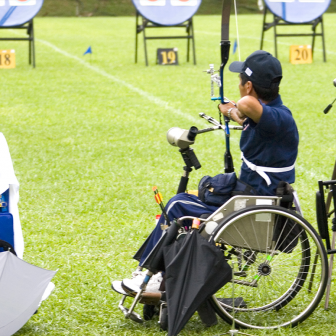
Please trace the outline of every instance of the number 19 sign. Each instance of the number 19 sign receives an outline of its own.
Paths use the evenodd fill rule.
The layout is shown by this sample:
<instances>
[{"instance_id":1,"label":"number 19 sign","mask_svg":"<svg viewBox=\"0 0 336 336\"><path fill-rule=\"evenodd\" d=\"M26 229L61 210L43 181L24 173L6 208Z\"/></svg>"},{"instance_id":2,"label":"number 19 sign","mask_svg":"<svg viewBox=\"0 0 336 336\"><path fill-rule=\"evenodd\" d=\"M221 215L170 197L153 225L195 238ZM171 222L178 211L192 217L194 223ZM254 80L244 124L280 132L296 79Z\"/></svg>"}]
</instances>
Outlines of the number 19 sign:
<instances>
[{"instance_id":1,"label":"number 19 sign","mask_svg":"<svg viewBox=\"0 0 336 336\"><path fill-rule=\"evenodd\" d=\"M171 48L167 49L158 48L157 51L157 63L160 65L178 65L178 49L176 48Z\"/></svg>"}]
</instances>

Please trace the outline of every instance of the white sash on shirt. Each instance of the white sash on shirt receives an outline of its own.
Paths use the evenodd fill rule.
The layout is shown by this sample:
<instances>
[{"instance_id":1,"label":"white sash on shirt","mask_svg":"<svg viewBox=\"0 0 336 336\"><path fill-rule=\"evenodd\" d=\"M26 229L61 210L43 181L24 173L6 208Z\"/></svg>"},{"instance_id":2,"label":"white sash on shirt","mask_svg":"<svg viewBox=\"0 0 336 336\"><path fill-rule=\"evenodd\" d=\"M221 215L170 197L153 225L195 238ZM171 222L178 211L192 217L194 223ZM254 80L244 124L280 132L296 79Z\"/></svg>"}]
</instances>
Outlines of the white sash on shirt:
<instances>
[{"instance_id":1,"label":"white sash on shirt","mask_svg":"<svg viewBox=\"0 0 336 336\"><path fill-rule=\"evenodd\" d=\"M275 168L269 167L258 166L250 162L245 158L243 153L241 153L241 157L245 163L248 167L250 169L253 171L257 172L266 182L268 186L271 184L271 181L269 177L266 173L267 172L274 173L287 172L295 168L295 161L294 164L288 167L279 168Z\"/></svg>"}]
</instances>

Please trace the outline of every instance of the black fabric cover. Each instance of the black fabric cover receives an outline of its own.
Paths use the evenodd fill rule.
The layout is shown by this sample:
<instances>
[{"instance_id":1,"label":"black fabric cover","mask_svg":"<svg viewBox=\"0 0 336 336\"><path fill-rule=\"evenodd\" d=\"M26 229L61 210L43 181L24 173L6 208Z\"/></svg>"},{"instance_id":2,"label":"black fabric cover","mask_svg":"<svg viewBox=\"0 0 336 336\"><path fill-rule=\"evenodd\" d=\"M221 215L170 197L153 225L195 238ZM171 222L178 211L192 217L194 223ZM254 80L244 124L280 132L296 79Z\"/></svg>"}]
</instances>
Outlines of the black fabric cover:
<instances>
[{"instance_id":1,"label":"black fabric cover","mask_svg":"<svg viewBox=\"0 0 336 336\"><path fill-rule=\"evenodd\" d=\"M164 260L166 268L166 291L168 310L168 336L177 335L183 328L187 322L198 308L232 278L232 273L231 268L225 259L223 252L213 244L209 242L196 231L190 231L183 240L176 241L171 245L164 248Z\"/></svg>"},{"instance_id":2,"label":"black fabric cover","mask_svg":"<svg viewBox=\"0 0 336 336\"><path fill-rule=\"evenodd\" d=\"M244 182L239 179L237 179L236 185L234 190L232 191L231 196L244 195L256 195L258 194L256 190L251 186Z\"/></svg>"},{"instance_id":3,"label":"black fabric cover","mask_svg":"<svg viewBox=\"0 0 336 336\"><path fill-rule=\"evenodd\" d=\"M320 191L316 191L316 215L319 232L322 239L328 239L329 241L328 221L326 209L326 203L325 205L324 195L322 195Z\"/></svg>"},{"instance_id":4,"label":"black fabric cover","mask_svg":"<svg viewBox=\"0 0 336 336\"><path fill-rule=\"evenodd\" d=\"M273 241L277 242L276 249L286 253L291 253L297 245L302 230L300 226L287 217L277 215L275 221ZM283 198L281 199L280 206L288 209L293 210L293 194L294 190L288 182L280 181L276 190L276 195Z\"/></svg>"},{"instance_id":5,"label":"black fabric cover","mask_svg":"<svg viewBox=\"0 0 336 336\"><path fill-rule=\"evenodd\" d=\"M201 304L198 308L197 311L202 322L208 327L210 327L218 324L217 316L209 300L207 300Z\"/></svg>"},{"instance_id":6,"label":"black fabric cover","mask_svg":"<svg viewBox=\"0 0 336 336\"><path fill-rule=\"evenodd\" d=\"M152 234L153 236L153 231L147 238L145 241L133 257L133 259L134 259L140 262L142 255L146 248L148 243L151 238Z\"/></svg>"},{"instance_id":7,"label":"black fabric cover","mask_svg":"<svg viewBox=\"0 0 336 336\"><path fill-rule=\"evenodd\" d=\"M180 227L174 220L165 232L164 231L162 236L150 253L141 265L143 267L149 270L154 273L161 271L165 271L165 266L163 254L163 249L174 242L177 236Z\"/></svg>"}]
</instances>

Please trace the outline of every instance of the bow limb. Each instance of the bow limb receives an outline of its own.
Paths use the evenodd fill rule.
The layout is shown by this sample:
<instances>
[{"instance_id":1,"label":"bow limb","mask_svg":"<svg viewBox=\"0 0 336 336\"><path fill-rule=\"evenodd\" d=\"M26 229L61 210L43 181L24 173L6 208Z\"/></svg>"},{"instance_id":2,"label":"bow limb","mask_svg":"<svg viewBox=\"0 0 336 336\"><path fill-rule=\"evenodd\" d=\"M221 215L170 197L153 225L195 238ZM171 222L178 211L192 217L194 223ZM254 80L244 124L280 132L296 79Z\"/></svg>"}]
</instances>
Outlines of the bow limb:
<instances>
[{"instance_id":1,"label":"bow limb","mask_svg":"<svg viewBox=\"0 0 336 336\"><path fill-rule=\"evenodd\" d=\"M221 50L221 65L220 69L221 85L220 89L221 103L224 104L224 69L228 61L229 57L230 48L229 31L230 13L232 0L223 0L222 18L221 31L221 44L220 42Z\"/></svg>"},{"instance_id":2,"label":"bow limb","mask_svg":"<svg viewBox=\"0 0 336 336\"><path fill-rule=\"evenodd\" d=\"M232 0L223 0L222 18L221 35L221 44L220 42L221 50L221 61L220 74L221 82L220 93L221 103L224 104L224 69L228 61L229 57L230 48L229 31L230 13ZM224 155L224 162L225 170L224 168L225 173L230 173L234 171L234 168L232 156L230 152L230 143L229 118L224 117L225 122L226 144L226 151Z\"/></svg>"}]
</instances>

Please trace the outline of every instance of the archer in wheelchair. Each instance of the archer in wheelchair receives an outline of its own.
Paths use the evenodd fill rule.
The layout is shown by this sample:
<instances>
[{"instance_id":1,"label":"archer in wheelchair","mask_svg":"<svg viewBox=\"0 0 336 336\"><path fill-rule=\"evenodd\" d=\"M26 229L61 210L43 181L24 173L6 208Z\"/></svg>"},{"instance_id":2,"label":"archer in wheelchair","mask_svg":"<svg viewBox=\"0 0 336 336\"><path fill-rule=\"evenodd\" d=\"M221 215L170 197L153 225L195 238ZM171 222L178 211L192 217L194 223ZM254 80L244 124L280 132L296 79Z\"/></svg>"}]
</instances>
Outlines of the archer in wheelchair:
<instances>
[{"instance_id":1,"label":"archer in wheelchair","mask_svg":"<svg viewBox=\"0 0 336 336\"><path fill-rule=\"evenodd\" d=\"M321 300L326 285L327 259L322 242L315 230L300 214L299 204L295 193L290 185L295 181L295 162L297 157L299 137L297 128L291 112L283 103L279 94L279 87L282 76L281 63L269 53L264 51L255 51L243 62L234 62L229 66L230 71L239 73L239 89L241 97L237 103L232 101L218 105L220 116L224 115L225 125L204 114L199 114L215 126L202 130L192 127L189 131L176 128L169 129L167 137L169 143L180 148L185 165L177 193L164 208L160 194L156 192L163 211L156 227L134 257L140 263L131 278L112 282L112 288L124 296L119 305L125 316L139 322L143 319L133 311L137 303L144 303L144 319L151 319L159 309L161 327L173 335L177 334L196 310L207 325L216 324L215 312L227 322L235 321L238 326L248 328L276 328L299 323L309 316ZM226 136L225 173L213 177L205 176L200 182L197 196L186 193L190 171L202 167L190 145L194 144L197 134L224 129ZM241 129L240 147L243 160L239 177L235 175L229 144L230 129ZM201 255L197 254L197 244L206 244L208 250ZM125 299L130 296L135 298L129 310L124 306ZM199 237L194 249L186 246L192 237ZM177 321L184 314L185 319L181 327L174 328ZM212 82L218 83L218 77L210 67ZM192 299L184 291L197 292ZM229 120L237 122L240 126L229 126ZM188 313L178 309L179 305L189 309ZM234 296L231 292L229 282L234 285ZM315 261L311 262L311 256L315 256ZM212 259L207 256L217 254Z\"/></svg>"}]
</instances>

